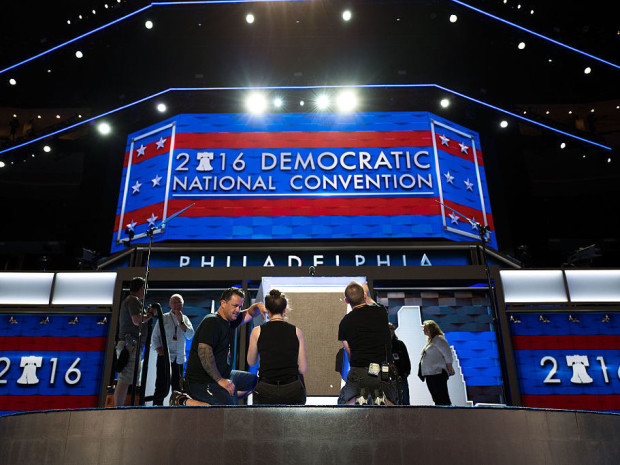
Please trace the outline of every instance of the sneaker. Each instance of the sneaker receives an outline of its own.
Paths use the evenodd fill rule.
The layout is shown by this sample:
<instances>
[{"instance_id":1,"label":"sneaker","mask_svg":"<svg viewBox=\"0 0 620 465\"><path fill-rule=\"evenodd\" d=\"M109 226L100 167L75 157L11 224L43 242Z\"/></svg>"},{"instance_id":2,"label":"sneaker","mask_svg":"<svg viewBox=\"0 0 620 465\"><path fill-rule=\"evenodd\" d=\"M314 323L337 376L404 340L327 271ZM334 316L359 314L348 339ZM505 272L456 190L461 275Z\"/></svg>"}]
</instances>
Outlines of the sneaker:
<instances>
[{"instance_id":1,"label":"sneaker","mask_svg":"<svg viewBox=\"0 0 620 465\"><path fill-rule=\"evenodd\" d=\"M374 405L387 405L387 399L384 392L383 391L375 390L374 393L373 401Z\"/></svg>"},{"instance_id":2,"label":"sneaker","mask_svg":"<svg viewBox=\"0 0 620 465\"><path fill-rule=\"evenodd\" d=\"M368 405L369 403L368 397L366 394L366 389L361 387L359 396L357 396L355 401L355 405Z\"/></svg>"},{"instance_id":3,"label":"sneaker","mask_svg":"<svg viewBox=\"0 0 620 465\"><path fill-rule=\"evenodd\" d=\"M183 406L187 403L185 402L190 398L188 395L178 391L173 391L170 398L169 403L169 405L174 406Z\"/></svg>"}]
</instances>

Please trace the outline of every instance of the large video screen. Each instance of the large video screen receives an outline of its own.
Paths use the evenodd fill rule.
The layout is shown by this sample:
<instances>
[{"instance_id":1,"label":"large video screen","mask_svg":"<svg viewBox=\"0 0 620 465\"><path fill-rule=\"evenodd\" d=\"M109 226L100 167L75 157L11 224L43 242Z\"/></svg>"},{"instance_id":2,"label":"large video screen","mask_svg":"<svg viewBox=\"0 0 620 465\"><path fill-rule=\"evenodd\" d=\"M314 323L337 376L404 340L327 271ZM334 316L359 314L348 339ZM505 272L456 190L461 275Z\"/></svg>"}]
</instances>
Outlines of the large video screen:
<instances>
[{"instance_id":1,"label":"large video screen","mask_svg":"<svg viewBox=\"0 0 620 465\"><path fill-rule=\"evenodd\" d=\"M515 361L520 386L522 405L530 407L591 410L600 411L620 412L620 319L618 313L549 313L543 314L521 313L512 315L511 330Z\"/></svg>"},{"instance_id":2,"label":"large video screen","mask_svg":"<svg viewBox=\"0 0 620 465\"><path fill-rule=\"evenodd\" d=\"M152 230L154 240L195 240L444 238L456 241L478 239L477 224L491 227L490 244L496 247L492 216L479 137L475 132L427 112L342 113L245 114L181 114L129 135L127 143L111 252L121 250L128 240L146 242L146 231Z\"/></svg>"}]
</instances>

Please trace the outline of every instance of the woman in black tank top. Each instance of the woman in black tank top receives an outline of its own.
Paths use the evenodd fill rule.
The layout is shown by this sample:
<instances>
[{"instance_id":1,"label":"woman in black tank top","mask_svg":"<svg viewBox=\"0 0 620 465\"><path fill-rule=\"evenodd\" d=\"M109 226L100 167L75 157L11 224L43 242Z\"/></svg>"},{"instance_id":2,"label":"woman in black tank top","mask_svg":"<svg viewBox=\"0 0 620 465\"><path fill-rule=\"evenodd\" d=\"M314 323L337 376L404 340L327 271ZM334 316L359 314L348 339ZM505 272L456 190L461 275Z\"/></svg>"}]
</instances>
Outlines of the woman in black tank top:
<instances>
[{"instance_id":1,"label":"woman in black tank top","mask_svg":"<svg viewBox=\"0 0 620 465\"><path fill-rule=\"evenodd\" d=\"M287 309L287 301L285 295L276 290L271 290L269 294L265 299L265 305L269 314L269 321L253 329L250 338L247 360L250 365L255 365L260 356L259 379L253 395L253 404L288 405L304 405L306 400L306 394L302 375L307 371L307 364L304 337L300 329L284 320L284 315Z\"/></svg>"}]
</instances>

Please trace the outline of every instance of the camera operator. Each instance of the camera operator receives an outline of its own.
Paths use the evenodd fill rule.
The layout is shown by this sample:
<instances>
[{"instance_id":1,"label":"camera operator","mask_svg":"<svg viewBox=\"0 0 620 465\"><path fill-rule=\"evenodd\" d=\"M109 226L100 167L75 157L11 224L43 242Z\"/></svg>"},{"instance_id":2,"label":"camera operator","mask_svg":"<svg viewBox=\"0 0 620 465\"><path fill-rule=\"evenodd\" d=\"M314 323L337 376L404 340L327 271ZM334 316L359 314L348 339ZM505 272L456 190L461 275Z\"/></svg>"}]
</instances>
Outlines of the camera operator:
<instances>
[{"instance_id":1,"label":"camera operator","mask_svg":"<svg viewBox=\"0 0 620 465\"><path fill-rule=\"evenodd\" d=\"M125 347L128 351L129 355L127 363L123 369L118 373L118 379L114 394L114 406L120 406L124 405L129 386L133 384L134 369L138 342L140 322L148 322L156 313L155 308L149 307L144 314L141 315L142 305L145 289L145 280L140 277L134 277L130 283L130 294L125 298L121 304L119 318L119 340L117 346L119 352ZM147 333L143 328L141 336L141 348L146 343Z\"/></svg>"}]
</instances>

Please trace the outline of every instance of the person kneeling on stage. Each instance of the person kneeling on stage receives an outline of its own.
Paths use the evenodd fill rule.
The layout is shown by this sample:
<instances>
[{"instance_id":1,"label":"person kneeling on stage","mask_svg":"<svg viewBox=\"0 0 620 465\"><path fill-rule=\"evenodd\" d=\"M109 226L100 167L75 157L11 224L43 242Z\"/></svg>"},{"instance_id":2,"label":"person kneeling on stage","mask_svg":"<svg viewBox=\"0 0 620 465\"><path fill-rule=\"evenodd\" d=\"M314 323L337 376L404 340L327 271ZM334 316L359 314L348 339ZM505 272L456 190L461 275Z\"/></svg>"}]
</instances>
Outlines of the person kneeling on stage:
<instances>
[{"instance_id":1,"label":"person kneeling on stage","mask_svg":"<svg viewBox=\"0 0 620 465\"><path fill-rule=\"evenodd\" d=\"M284 320L284 315L287 309L287 301L285 295L276 290L271 290L264 300L269 316L269 321L253 329L251 333L247 359L249 365L255 365L260 357L259 380L253 395L253 404L288 405L304 405L306 400L306 390L300 375L306 374L307 364L304 338L302 331L298 328Z\"/></svg>"},{"instance_id":2,"label":"person kneeling on stage","mask_svg":"<svg viewBox=\"0 0 620 465\"><path fill-rule=\"evenodd\" d=\"M262 313L267 313L263 303L255 303L245 311L241 311L245 294L238 288L229 288L222 293L219 310L215 313L207 315L197 328L190 349L185 376L189 397L198 401L216 405L236 405L239 398L244 396L253 390L257 382L257 376L248 372L232 370L231 361L232 350L231 345L234 341L233 333L236 328Z\"/></svg>"},{"instance_id":3,"label":"person kneeling on stage","mask_svg":"<svg viewBox=\"0 0 620 465\"><path fill-rule=\"evenodd\" d=\"M392 405L397 403L398 398L396 386L392 380L389 367L392 363L391 336L388 324L388 314L386 308L374 302L368 295L368 287L352 281L345 289L345 298L353 310L346 315L339 324L338 339L342 342L350 363L350 367L345 386L341 389L338 404L368 403L366 394L373 396L372 403Z\"/></svg>"}]
</instances>

